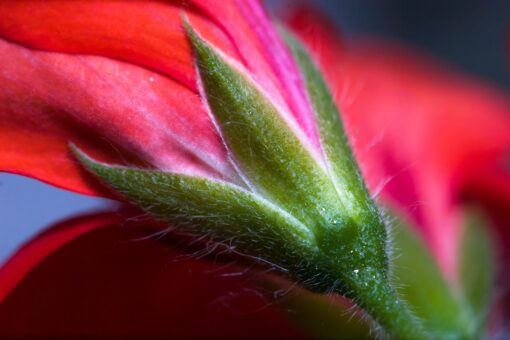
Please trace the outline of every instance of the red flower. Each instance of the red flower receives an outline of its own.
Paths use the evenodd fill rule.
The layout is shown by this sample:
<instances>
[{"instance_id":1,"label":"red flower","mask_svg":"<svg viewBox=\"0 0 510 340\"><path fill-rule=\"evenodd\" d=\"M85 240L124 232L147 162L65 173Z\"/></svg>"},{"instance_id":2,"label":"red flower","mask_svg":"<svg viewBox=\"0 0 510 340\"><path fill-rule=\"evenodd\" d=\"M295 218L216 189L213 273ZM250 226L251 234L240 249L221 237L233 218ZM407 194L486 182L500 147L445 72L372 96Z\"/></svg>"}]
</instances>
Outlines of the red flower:
<instances>
[{"instance_id":1,"label":"red flower","mask_svg":"<svg viewBox=\"0 0 510 340\"><path fill-rule=\"evenodd\" d=\"M174 2L62 1L8 1L0 3L0 57L2 61L0 105L1 170L30 176L78 193L111 197L110 193L76 161L67 148L71 140L89 155L111 164L128 163L161 170L230 180L236 176L225 149L199 96L191 49L182 25L183 10L195 30L245 69L257 83L295 124L312 148L317 147L317 135L312 127L310 105L305 102L304 88L296 77L297 69L256 0L219 2L205 1ZM140 266L113 273L112 279L132 282L132 287L121 283L125 290L104 290L105 295L116 295L108 309L100 298L95 305L88 299L51 299L39 305L49 309L48 319L34 318L40 312L35 306L22 317L16 317L23 309L23 286L32 280L44 281L44 275L35 279L38 268L44 267L48 260L66 251L65 243L88 242L81 234L116 224L112 217L100 215L68 222L49 230L24 248L4 265L0 287L1 321L8 335L60 334L64 336L80 334L131 335L191 334L226 335L246 334L255 335L273 334L292 335L294 330L283 320L275 318L271 308L252 317L254 299L262 308L267 303L255 295L243 296L237 304L248 305L246 320L260 317L260 323L251 328L240 320L228 330L222 314L233 314L225 309L219 312L217 307L206 308L212 297L221 298L240 287L238 279L215 280L203 288L200 299L189 292L198 282L186 273L195 266L199 272L212 267L216 273L219 268L192 260L161 277L156 270L147 281L154 296L119 302L139 292L140 284L138 270L146 267L140 257ZM112 263L122 258L121 254L104 261L103 279L108 282ZM150 285L156 281L169 292L166 299ZM204 329L193 328L192 316L201 321ZM156 240L147 240L142 247L160 246ZM124 241L134 237L127 232L119 238ZM79 290L80 283L74 282L67 287ZM173 314L174 322L161 322ZM80 310L93 319L82 319ZM110 320L113 314L118 317L118 324ZM167 262L172 253L157 262ZM105 310L101 313L93 312L98 306ZM96 274L85 270L82 277ZM67 262L74 256L63 255ZM76 307L71 313L69 303Z\"/></svg>"},{"instance_id":2,"label":"red flower","mask_svg":"<svg viewBox=\"0 0 510 340\"><path fill-rule=\"evenodd\" d=\"M108 163L135 163L168 171L229 179L235 172L197 93L190 48L181 27L181 6L171 3L98 1L77 2L55 1L5 1L0 4L0 59L5 67L0 70L0 169L34 177L76 192L105 196L111 195L75 161L66 147L70 139L91 155ZM310 18L297 11L289 22L316 55L341 108L355 152L372 192L396 207L418 227L437 256L445 275L456 281L460 212L468 201L482 204L501 227L498 231L508 240L510 179L505 163L510 150L510 104L505 95L477 81L453 73L434 62L394 46L369 43L350 45L344 49L330 29L309 31L302 21ZM31 334L146 336L193 334L200 335L296 335L295 330L272 307L231 320L232 311L203 305L247 288L243 279L218 277L206 273L212 269L224 273L220 266L193 259L172 264L176 251L153 239L112 248L111 244L147 235L147 229L115 228L120 221L113 215L80 218L51 229L20 250L0 272L0 325L7 335ZM301 88L283 47L277 44L265 16L254 3L191 1L184 8L193 26L227 55L242 63L271 96L291 113L314 149L317 140ZM267 303L245 293L234 303L251 312ZM96 297L110 294L108 305ZM45 302L33 303L27 311L27 301L40 299ZM195 328L197 319L204 329Z\"/></svg>"}]
</instances>

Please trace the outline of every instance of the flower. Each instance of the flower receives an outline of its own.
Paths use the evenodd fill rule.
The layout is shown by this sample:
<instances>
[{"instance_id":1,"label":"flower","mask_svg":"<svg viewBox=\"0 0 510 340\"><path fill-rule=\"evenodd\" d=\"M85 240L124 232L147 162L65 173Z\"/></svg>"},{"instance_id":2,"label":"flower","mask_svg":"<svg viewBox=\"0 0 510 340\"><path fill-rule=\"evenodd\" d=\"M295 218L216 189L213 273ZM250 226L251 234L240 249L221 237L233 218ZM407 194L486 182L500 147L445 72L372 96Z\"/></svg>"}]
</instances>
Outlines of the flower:
<instances>
[{"instance_id":1,"label":"flower","mask_svg":"<svg viewBox=\"0 0 510 340\"><path fill-rule=\"evenodd\" d=\"M5 136L13 149L7 149L0 165L3 169L29 175L82 193L106 194L93 177L86 173L67 150L68 140L72 140L88 154L109 164L119 163L119 152L108 150L97 135L103 136L116 145L129 163L158 169L168 173L178 173L238 184L245 179L238 177L238 165L229 161L232 151L238 160L243 154L236 149L246 147L228 135L233 133L241 140L247 135L226 131L232 117L222 118L221 114L231 114L232 103L222 101L221 85L227 88L232 82L221 84L204 65L222 67L223 74L231 71L222 62L232 66L234 79L238 72L254 81L275 106L287 124L319 164L324 160L319 152L324 149L329 161L336 156L325 147L323 134L315 131L314 114L308 100L314 101L314 91L309 99L296 66L256 2L226 2L220 5L204 1L191 2L187 12L202 88L196 86L190 47L182 30L179 8L172 4L150 3L141 6L133 2L51 2L44 3L5 3L0 28L1 35L18 43L2 41L5 65L16 65L0 73L5 85L2 96ZM411 165L413 186L401 185L392 191L399 176L383 192L405 208L419 197L434 203L433 207L415 215L414 223L421 226L448 277L454 276L459 232L458 222L450 215L453 206L458 207L460 193L477 198L484 189L476 189L475 176L498 170L495 160L508 150L508 121L503 116L508 110L507 103L478 85L466 86L459 80L444 88L437 86L450 78L441 72L420 72L428 63L409 57L409 68L417 73L392 66L391 57L373 61L373 52L361 50L350 55L342 52L341 72L337 72L328 52L317 58L332 76L328 79L333 88L340 89L349 77L366 81L366 100L349 105L341 97L351 135L359 138L354 144L370 183L375 184L403 167ZM391 102L391 92L410 100L403 104L413 119L420 119L427 110L419 111L414 108L442 109L447 120L440 116L419 126L427 128L431 121L434 129L452 121L460 103L469 102L461 111L476 123L467 139L444 139L445 143L458 142L458 146L445 156L443 145L414 145L416 132L430 137L431 129L410 131L408 148L402 148L399 125L387 129L388 137L365 155L361 152L381 130L389 117L400 116L400 102ZM126 180L114 176L130 176L130 171L111 172L109 168L81 157L89 166L130 198L141 204L157 195L159 186L151 187L151 197L142 196L137 188L126 190ZM258 176L264 169L264 163L249 164L256 155L239 161L253 183L287 209L293 209L273 192L285 176L272 181ZM200 88L221 127L219 135L196 93ZM28 50L17 43L41 49L71 53L94 54L126 60L132 64L105 58ZM488 117L475 115L470 106L483 109L494 108ZM424 191L413 197L402 189L415 188L424 185ZM438 230L439 222L450 221L451 231ZM423 168L412 165L416 156L426 160ZM459 168L466 164L474 171L458 175ZM45 153L37 154L33 148L35 138ZM90 229L79 223L74 227L64 229L83 231ZM193 30L217 46L209 48ZM403 127L415 127L414 121L401 120ZM227 134L228 148L222 144L221 132ZM498 129L486 139L485 130L494 127ZM155 14L166 19L163 25L158 25ZM357 197L351 195L344 203L354 203ZM487 166L471 167L482 159ZM258 29L252 18L258 18L262 28ZM34 73L42 75L28 85ZM130 17L132 25L125 26L124 19ZM95 227L115 222L92 223ZM72 13L79 13L80 20L74 20ZM165 45L166 41L173 41L172 49ZM401 78L410 79L403 88ZM258 165L258 172L248 173ZM501 175L502 184L509 177ZM363 73L368 69L375 71L370 74ZM27 10L36 5L36 12ZM360 269L353 269L355 278ZM77 233L63 239L77 237ZM387 49L378 47L378 53Z\"/></svg>"},{"instance_id":2,"label":"flower","mask_svg":"<svg viewBox=\"0 0 510 340\"><path fill-rule=\"evenodd\" d=\"M268 264L315 291L341 290L378 315L377 320L396 333L420 331L387 282L387 260L384 223L364 187L345 141L337 112L329 97L319 107L308 94L298 66L257 1L229 1L221 5L207 1L192 1L183 19L183 5L152 3L147 6L131 2L52 2L43 3L4 3L1 32L4 38L3 49L6 64L17 65L3 72L6 129L12 146L3 159L2 169L30 175L78 192L103 195L104 190L83 169L85 165L126 198L161 219L195 234L228 244L238 252ZM163 30L153 28L157 20L148 21L156 12L165 19ZM39 84L25 84L31 72L42 72ZM116 146L117 154L110 152L98 141L105 138ZM328 113L331 121L322 127L314 117ZM145 68L101 57L82 55L95 54L123 59ZM119 154L127 159L130 167L117 167ZM126 31L124 20L129 14L134 21ZM395 327L400 320L407 320L407 327ZM68 149L69 140L79 146L72 146L74 156ZM34 139L41 149L34 155ZM155 50L173 52L160 56ZM37 16L26 17L34 8ZM339 256L349 256L349 261L342 261ZM70 13L79 13L77 18L71 18ZM34 52L21 45L39 49ZM396 319L390 312L402 314ZM136 163L146 169L134 168ZM136 48L128 47L136 41Z\"/></svg>"},{"instance_id":3,"label":"flower","mask_svg":"<svg viewBox=\"0 0 510 340\"><path fill-rule=\"evenodd\" d=\"M21 112L49 117L47 124L57 131L41 133L45 150L50 137L52 150L58 153L61 163L52 162L24 167L17 157L27 158L22 142L15 142L13 157L5 157L7 170L15 162L16 171L44 173L48 181L61 181L61 166L68 175L60 185L83 192L94 192L77 166L77 160L128 200L156 217L195 235L227 244L237 252L277 269L291 279L316 292L336 291L354 299L391 333L412 336L422 331L398 298L388 281L387 235L383 220L365 188L346 142L339 116L327 88L312 62L289 36L289 43L300 56L298 65L257 1L232 1L219 5L206 1L192 2L194 9L220 22L206 26L194 12L183 18L181 6L155 4L176 24L167 26L182 49L162 60L153 60L154 40L136 31L136 39L144 39L135 51L129 50L129 32L108 22L105 32L105 17L117 12L122 19L130 10L143 17L151 8L140 9L131 2L74 3L50 2L36 8L39 18L31 17L29 25L24 19L34 3L8 3L2 31L5 37L35 47L65 52L95 53L123 58L156 68L178 81L173 81L129 65L94 57L91 62L80 60L89 57L64 55L52 52L30 52L16 44L5 42L4 54L16 59L16 67L5 74L9 125L20 125ZM155 170L116 166L103 151L91 146L98 137L88 134L73 147L65 166L61 159L71 138L67 124L75 119L79 121L79 129L88 128L101 137L110 139L134 158L152 165ZM41 76L42 84L31 84L29 92L21 86L26 78L19 75L18 69L34 71L34 67L51 72ZM99 39L85 39L99 32L114 36L121 44L104 45ZM149 92L156 81L166 93L171 92L171 101ZM42 104L31 110L25 110L27 92ZM79 10L79 20L70 21L64 13ZM127 76L130 91L119 91L119 86L126 86L120 75ZM63 116L64 123L54 116L56 110ZM214 34L214 27L222 27L223 33ZM69 83L79 86L69 93ZM96 93L82 92L84 85ZM97 21L98 10L106 15ZM139 88L140 79L145 79L145 87ZM146 25L144 17L134 23Z\"/></svg>"}]
</instances>

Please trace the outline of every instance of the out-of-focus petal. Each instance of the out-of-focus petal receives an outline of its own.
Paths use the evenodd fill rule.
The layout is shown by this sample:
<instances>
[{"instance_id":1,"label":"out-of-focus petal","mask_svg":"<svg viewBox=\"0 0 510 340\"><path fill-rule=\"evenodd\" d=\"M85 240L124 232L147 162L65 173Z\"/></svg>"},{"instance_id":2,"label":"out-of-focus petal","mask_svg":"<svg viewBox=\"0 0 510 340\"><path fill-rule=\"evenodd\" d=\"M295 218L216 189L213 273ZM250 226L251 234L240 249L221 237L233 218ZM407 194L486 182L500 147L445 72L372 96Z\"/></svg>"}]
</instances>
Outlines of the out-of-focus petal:
<instances>
[{"instance_id":1,"label":"out-of-focus petal","mask_svg":"<svg viewBox=\"0 0 510 340\"><path fill-rule=\"evenodd\" d=\"M477 80L462 76L429 60L389 45L369 43L365 45L360 44L347 53L338 72L337 88L348 79L357 79L345 97L339 99L361 163L365 165L366 174L372 186L383 185L388 180L396 182L383 192L415 217L439 258L446 273L454 273L457 239L460 225L456 208L463 190L472 181L484 175L486 169L499 164L510 150L510 103L505 95ZM406 175L416 190L414 195L408 195L405 184L401 181Z\"/></svg>"},{"instance_id":2,"label":"out-of-focus petal","mask_svg":"<svg viewBox=\"0 0 510 340\"><path fill-rule=\"evenodd\" d=\"M88 194L104 194L83 170L67 150L68 142L73 142L93 156L110 163L131 163L126 151L146 164L163 170L223 178L230 176L231 171L224 148L196 93L174 80L143 68L107 58L34 51L0 39L0 60L3 66L0 70L0 169L35 177L70 190Z\"/></svg>"},{"instance_id":3,"label":"out-of-focus petal","mask_svg":"<svg viewBox=\"0 0 510 340\"><path fill-rule=\"evenodd\" d=\"M469 182L464 191L466 199L482 205L488 210L497 228L498 243L502 246L500 249L504 259L505 265L510 262L510 236L510 175L509 169L489 169L470 182ZM510 278L510 273L503 273L506 275Z\"/></svg>"},{"instance_id":4,"label":"out-of-focus petal","mask_svg":"<svg viewBox=\"0 0 510 340\"><path fill-rule=\"evenodd\" d=\"M190 256L183 256L174 243L171 247L159 238L145 238L151 231L135 222L118 222L104 217L97 220L91 217L74 220L52 229L20 250L11 261L13 266L17 262L25 262L42 249L47 256L30 267L30 271L0 306L0 337L125 337L129 338L206 337L299 337L300 335L261 292L247 273L235 265L223 262L215 264L196 258L203 256L203 252ZM80 237L67 237L68 244L53 247L55 235L62 235L74 231L92 230L91 223L96 230Z\"/></svg>"},{"instance_id":5,"label":"out-of-focus petal","mask_svg":"<svg viewBox=\"0 0 510 340\"><path fill-rule=\"evenodd\" d=\"M298 6L291 9L283 9L278 13L287 24L294 29L294 33L299 37L301 41L305 42L310 52L318 63L320 67L329 67L338 65L343 54L344 48L343 40L340 33L335 25L328 16L323 13L304 6ZM326 69L322 72L324 76L332 76L334 75Z\"/></svg>"},{"instance_id":6,"label":"out-of-focus petal","mask_svg":"<svg viewBox=\"0 0 510 340\"><path fill-rule=\"evenodd\" d=\"M99 214L72 219L54 226L25 245L20 249L0 267L0 305L8 296L26 277L33 270L49 256L68 243L82 235L102 227L121 222L119 215L111 213Z\"/></svg>"}]
</instances>

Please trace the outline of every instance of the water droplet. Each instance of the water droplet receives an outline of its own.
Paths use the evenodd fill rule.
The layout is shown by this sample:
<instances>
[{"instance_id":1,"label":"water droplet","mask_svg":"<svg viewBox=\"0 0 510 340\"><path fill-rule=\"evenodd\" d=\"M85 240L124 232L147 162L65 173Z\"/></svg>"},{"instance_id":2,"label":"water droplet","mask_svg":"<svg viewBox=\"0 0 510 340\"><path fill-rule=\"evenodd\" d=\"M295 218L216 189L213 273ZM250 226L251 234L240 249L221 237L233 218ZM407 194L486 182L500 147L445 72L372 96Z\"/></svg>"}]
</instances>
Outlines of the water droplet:
<instances>
[{"instance_id":1,"label":"water droplet","mask_svg":"<svg viewBox=\"0 0 510 340\"><path fill-rule=\"evenodd\" d=\"M355 269L354 271L353 269L354 274L356 274L356 276L359 272L359 269Z\"/></svg>"},{"instance_id":2,"label":"water droplet","mask_svg":"<svg viewBox=\"0 0 510 340\"><path fill-rule=\"evenodd\" d=\"M150 77L149 80L150 82L154 82L155 79L152 77Z\"/></svg>"}]
</instances>

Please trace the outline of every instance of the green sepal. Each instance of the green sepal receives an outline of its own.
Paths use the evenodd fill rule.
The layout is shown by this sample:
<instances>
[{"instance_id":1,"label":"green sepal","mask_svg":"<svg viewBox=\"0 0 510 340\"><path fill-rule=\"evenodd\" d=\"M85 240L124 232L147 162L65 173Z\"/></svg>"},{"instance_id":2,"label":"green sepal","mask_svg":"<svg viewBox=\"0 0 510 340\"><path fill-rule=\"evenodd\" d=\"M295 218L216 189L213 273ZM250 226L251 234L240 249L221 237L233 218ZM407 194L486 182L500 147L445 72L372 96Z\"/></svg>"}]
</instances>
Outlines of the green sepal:
<instances>
[{"instance_id":1,"label":"green sepal","mask_svg":"<svg viewBox=\"0 0 510 340\"><path fill-rule=\"evenodd\" d=\"M345 133L340 114L330 90L317 66L308 52L293 35L282 27L280 31L297 63L314 109L321 144L330 175L343 204L350 207L350 213L362 223L366 223L376 208L364 184L360 171L354 158Z\"/></svg>"},{"instance_id":2,"label":"green sepal","mask_svg":"<svg viewBox=\"0 0 510 340\"><path fill-rule=\"evenodd\" d=\"M310 231L294 218L269 202L235 185L203 178L184 175L122 167L109 166L95 161L73 148L75 154L87 168L131 202L158 218L183 231L201 236L205 235L216 241L233 247L243 254L254 256L285 271L291 266L301 261L300 258L310 256L316 249L314 237Z\"/></svg>"},{"instance_id":3,"label":"green sepal","mask_svg":"<svg viewBox=\"0 0 510 340\"><path fill-rule=\"evenodd\" d=\"M313 157L310 149L305 146L273 103L254 83L247 74L236 67L222 56L210 45L199 37L190 26L186 25L187 32L193 47L200 78L205 97L216 122L227 145L248 184L251 189L282 207L313 230L320 224L332 224L332 220L341 223L347 213L341 210L336 194L326 173Z\"/></svg>"},{"instance_id":4,"label":"green sepal","mask_svg":"<svg viewBox=\"0 0 510 340\"><path fill-rule=\"evenodd\" d=\"M459 279L462 293L466 303L469 307L473 319L471 323L473 334L482 337L487 316L492 297L491 294L494 281L495 270L494 265L495 261L494 244L490 234L490 223L484 214L476 210L466 210L464 214L464 223L462 231L459 259Z\"/></svg>"},{"instance_id":5,"label":"green sepal","mask_svg":"<svg viewBox=\"0 0 510 340\"><path fill-rule=\"evenodd\" d=\"M423 321L426 328L438 339L474 339L482 337L490 299L491 285L493 281L493 258L492 243L487 230L487 222L480 214L466 212L459 249L458 276L459 280L458 285L445 279L432 255L415 230L411 230L409 225L399 222L395 224L393 245L396 252L392 265L394 282L403 298Z\"/></svg>"},{"instance_id":6,"label":"green sepal","mask_svg":"<svg viewBox=\"0 0 510 340\"><path fill-rule=\"evenodd\" d=\"M416 315L422 319L426 329L438 339L455 339L472 338L470 327L471 319L470 313L466 311L466 307L460 297L454 289L445 279L431 253L415 230L411 230L409 225L397 220L393 226L393 245L394 251L392 265L392 275L394 286L399 287L398 291Z\"/></svg>"}]
</instances>

